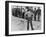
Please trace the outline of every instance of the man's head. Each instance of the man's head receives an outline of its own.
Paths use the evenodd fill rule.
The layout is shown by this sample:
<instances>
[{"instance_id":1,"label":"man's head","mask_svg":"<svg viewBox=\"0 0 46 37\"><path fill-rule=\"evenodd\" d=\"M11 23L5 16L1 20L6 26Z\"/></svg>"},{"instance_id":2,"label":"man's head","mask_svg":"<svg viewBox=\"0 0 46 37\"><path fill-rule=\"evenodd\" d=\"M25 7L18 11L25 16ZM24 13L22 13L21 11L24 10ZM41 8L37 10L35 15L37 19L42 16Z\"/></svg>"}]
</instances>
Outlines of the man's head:
<instances>
[{"instance_id":1,"label":"man's head","mask_svg":"<svg viewBox=\"0 0 46 37\"><path fill-rule=\"evenodd\" d=\"M36 7L33 9L36 10Z\"/></svg>"},{"instance_id":2,"label":"man's head","mask_svg":"<svg viewBox=\"0 0 46 37\"><path fill-rule=\"evenodd\" d=\"M28 5L27 7L26 5L26 9L29 9Z\"/></svg>"},{"instance_id":3,"label":"man's head","mask_svg":"<svg viewBox=\"0 0 46 37\"><path fill-rule=\"evenodd\" d=\"M24 10L29 11L29 7L28 6L24 7L27 9Z\"/></svg>"},{"instance_id":4,"label":"man's head","mask_svg":"<svg viewBox=\"0 0 46 37\"><path fill-rule=\"evenodd\" d=\"M33 10L33 7L31 5L30 9Z\"/></svg>"},{"instance_id":5,"label":"man's head","mask_svg":"<svg viewBox=\"0 0 46 37\"><path fill-rule=\"evenodd\" d=\"M37 8L40 9L40 7Z\"/></svg>"},{"instance_id":6,"label":"man's head","mask_svg":"<svg viewBox=\"0 0 46 37\"><path fill-rule=\"evenodd\" d=\"M32 14L31 16L33 16Z\"/></svg>"}]
</instances>

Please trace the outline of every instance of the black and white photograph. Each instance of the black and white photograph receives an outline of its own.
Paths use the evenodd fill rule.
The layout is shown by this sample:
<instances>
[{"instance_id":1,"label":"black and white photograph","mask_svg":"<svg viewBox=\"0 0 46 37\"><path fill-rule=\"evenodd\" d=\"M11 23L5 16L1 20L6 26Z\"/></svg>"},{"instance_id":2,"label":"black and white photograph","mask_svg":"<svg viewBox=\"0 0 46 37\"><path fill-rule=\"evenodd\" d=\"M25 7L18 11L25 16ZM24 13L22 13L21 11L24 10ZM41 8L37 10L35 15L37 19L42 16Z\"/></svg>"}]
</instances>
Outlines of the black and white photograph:
<instances>
[{"instance_id":1,"label":"black and white photograph","mask_svg":"<svg viewBox=\"0 0 46 37\"><path fill-rule=\"evenodd\" d=\"M44 3L40 4L39 2L39 4L33 3L24 3L20 2L22 3L18 2L20 3L16 2L9 2L7 6L8 10L7 8L8 14L8 19L6 20L10 20L8 22L8 26L7 24L8 28L9 35L16 34L30 34L28 33L32 34L35 33L33 34L38 33L44 33Z\"/></svg>"},{"instance_id":2,"label":"black and white photograph","mask_svg":"<svg viewBox=\"0 0 46 37\"><path fill-rule=\"evenodd\" d=\"M41 8L39 7L27 6L18 6L12 5L13 9L12 7L12 12L11 16L12 14L11 19L11 31L18 31L27 30L25 31L30 30L40 30L41 28Z\"/></svg>"}]
</instances>

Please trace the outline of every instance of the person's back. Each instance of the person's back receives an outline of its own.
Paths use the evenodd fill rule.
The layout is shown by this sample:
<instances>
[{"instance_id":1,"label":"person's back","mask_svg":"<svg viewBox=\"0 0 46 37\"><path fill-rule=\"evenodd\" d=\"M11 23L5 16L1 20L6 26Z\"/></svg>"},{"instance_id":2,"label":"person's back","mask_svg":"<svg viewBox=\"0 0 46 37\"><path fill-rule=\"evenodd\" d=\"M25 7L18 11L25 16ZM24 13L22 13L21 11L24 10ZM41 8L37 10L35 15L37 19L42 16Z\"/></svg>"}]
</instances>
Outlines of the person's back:
<instances>
[{"instance_id":1,"label":"person's back","mask_svg":"<svg viewBox=\"0 0 46 37\"><path fill-rule=\"evenodd\" d=\"M31 20L31 15L32 15L34 14L30 11L28 11L25 13L25 17L27 14L28 18L28 20ZM27 17L26 17L26 18L27 18Z\"/></svg>"},{"instance_id":2,"label":"person's back","mask_svg":"<svg viewBox=\"0 0 46 37\"><path fill-rule=\"evenodd\" d=\"M38 7L37 11L36 11L38 15L41 15L41 9Z\"/></svg>"},{"instance_id":3,"label":"person's back","mask_svg":"<svg viewBox=\"0 0 46 37\"><path fill-rule=\"evenodd\" d=\"M32 31L33 29L34 31L32 23L32 19L33 13L29 11L25 14L27 14L27 21L28 19L27 26L27 30L29 30L29 21L31 26Z\"/></svg>"}]
</instances>

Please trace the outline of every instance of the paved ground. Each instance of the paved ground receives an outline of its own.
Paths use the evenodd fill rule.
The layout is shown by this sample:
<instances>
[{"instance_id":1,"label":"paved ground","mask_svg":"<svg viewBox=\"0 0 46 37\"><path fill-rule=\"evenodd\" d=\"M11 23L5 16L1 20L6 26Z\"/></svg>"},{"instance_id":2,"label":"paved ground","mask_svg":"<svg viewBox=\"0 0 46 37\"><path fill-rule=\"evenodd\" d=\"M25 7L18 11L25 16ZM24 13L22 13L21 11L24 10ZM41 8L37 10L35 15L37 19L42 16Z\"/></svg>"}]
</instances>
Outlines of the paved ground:
<instances>
[{"instance_id":1,"label":"paved ground","mask_svg":"<svg viewBox=\"0 0 46 37\"><path fill-rule=\"evenodd\" d=\"M27 20L18 18L13 16L11 18L11 30L14 31L23 31L27 30ZM36 21L32 21L33 27L35 30L39 30L41 26L40 22L41 24L41 22ZM31 26L29 24L29 30L31 30Z\"/></svg>"}]
</instances>

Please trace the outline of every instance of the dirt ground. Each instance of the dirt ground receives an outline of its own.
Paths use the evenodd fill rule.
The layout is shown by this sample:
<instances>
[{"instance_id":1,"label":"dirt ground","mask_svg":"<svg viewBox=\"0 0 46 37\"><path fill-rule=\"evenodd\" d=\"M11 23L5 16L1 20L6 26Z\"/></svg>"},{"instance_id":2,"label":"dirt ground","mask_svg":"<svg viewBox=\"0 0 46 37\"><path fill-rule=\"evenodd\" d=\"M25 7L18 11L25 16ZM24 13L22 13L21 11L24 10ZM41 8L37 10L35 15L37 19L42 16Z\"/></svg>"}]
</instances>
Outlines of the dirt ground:
<instances>
[{"instance_id":1,"label":"dirt ground","mask_svg":"<svg viewBox=\"0 0 46 37\"><path fill-rule=\"evenodd\" d=\"M27 20L20 18L19 18L12 16L11 19L11 30L14 31L27 31ZM41 28L41 22L39 21L32 21L32 23L34 30L40 30ZM31 25L29 23L29 30L31 30Z\"/></svg>"}]
</instances>

